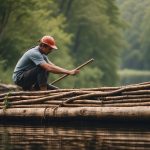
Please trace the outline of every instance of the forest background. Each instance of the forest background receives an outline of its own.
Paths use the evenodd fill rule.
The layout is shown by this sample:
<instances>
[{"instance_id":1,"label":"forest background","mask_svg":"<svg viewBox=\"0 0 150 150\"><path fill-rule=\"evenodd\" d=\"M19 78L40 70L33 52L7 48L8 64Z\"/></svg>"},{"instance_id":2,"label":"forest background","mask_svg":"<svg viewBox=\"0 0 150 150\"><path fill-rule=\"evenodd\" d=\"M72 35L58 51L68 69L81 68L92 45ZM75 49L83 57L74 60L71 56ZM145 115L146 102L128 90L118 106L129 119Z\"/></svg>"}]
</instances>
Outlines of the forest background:
<instances>
[{"instance_id":1,"label":"forest background","mask_svg":"<svg viewBox=\"0 0 150 150\"><path fill-rule=\"evenodd\" d=\"M93 87L106 86L111 86L135 83L142 82L150 80L150 32L150 0L72 0L43 0L45 1L37 0L0 0L0 83L13 83L11 76L12 76L13 70L18 60L26 50L38 44L38 40L44 35L52 35L56 40L59 50L49 55L49 59L55 64L68 69L72 69L91 58L95 58L95 62L82 69L79 75L69 77L58 83L56 86L68 88ZM49 82L51 82L59 77L58 75L50 73Z\"/></svg>"}]
</instances>

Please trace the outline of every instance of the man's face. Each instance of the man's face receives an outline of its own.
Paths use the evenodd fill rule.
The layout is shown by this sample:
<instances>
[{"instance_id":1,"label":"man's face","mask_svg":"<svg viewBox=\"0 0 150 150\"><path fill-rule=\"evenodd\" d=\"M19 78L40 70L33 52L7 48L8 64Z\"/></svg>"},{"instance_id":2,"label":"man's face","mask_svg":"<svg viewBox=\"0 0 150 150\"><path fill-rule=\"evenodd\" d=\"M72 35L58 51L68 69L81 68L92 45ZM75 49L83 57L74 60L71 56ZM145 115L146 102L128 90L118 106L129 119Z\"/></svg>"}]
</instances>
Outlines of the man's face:
<instances>
[{"instance_id":1,"label":"man's face","mask_svg":"<svg viewBox=\"0 0 150 150\"><path fill-rule=\"evenodd\" d=\"M53 48L52 48L48 46L47 46L43 48L44 53L47 55L53 51Z\"/></svg>"}]
</instances>

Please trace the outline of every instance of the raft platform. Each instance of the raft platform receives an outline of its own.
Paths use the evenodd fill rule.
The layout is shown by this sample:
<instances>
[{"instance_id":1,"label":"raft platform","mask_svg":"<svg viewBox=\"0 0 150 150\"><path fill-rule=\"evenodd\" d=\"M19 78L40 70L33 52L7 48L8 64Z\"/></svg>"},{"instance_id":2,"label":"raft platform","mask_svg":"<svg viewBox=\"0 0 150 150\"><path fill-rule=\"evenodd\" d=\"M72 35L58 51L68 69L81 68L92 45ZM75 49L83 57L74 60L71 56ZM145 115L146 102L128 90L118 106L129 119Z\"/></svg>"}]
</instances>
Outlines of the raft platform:
<instances>
[{"instance_id":1,"label":"raft platform","mask_svg":"<svg viewBox=\"0 0 150 150\"><path fill-rule=\"evenodd\" d=\"M0 93L0 120L6 119L8 118L12 120L16 118L19 119L29 119L33 118L39 120L46 120L55 119L59 120L66 119L73 119L86 120L90 119L99 120L134 120L146 120L150 121L150 82L143 82L145 83L134 84L125 86L117 87L107 87L93 88L71 89L63 89L48 91L10 91Z\"/></svg>"}]
</instances>

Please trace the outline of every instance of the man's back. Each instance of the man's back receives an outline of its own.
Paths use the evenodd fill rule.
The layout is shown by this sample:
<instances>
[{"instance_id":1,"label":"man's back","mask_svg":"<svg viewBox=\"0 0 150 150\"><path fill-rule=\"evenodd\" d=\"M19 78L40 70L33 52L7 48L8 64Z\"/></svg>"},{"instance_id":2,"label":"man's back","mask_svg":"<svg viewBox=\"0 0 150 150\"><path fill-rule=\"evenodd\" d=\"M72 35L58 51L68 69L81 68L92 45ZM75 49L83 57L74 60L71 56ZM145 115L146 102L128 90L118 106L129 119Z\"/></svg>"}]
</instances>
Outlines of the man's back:
<instances>
[{"instance_id":1,"label":"man's back","mask_svg":"<svg viewBox=\"0 0 150 150\"><path fill-rule=\"evenodd\" d=\"M42 63L45 63L44 57L46 57L45 55L41 54L39 50L39 46L37 46L33 48L24 53L23 55L18 62L14 70L13 76L13 80L15 83L18 77L19 79L20 74L21 76L23 72L31 69Z\"/></svg>"}]
</instances>

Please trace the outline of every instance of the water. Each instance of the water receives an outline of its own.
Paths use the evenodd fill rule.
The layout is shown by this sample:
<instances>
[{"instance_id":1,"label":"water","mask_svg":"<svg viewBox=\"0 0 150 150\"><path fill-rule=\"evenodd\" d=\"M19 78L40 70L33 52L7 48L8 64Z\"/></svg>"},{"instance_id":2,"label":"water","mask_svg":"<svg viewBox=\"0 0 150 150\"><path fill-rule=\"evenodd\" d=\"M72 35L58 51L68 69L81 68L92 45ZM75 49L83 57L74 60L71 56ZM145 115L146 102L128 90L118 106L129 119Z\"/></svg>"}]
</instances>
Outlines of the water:
<instances>
[{"instance_id":1,"label":"water","mask_svg":"<svg viewBox=\"0 0 150 150\"><path fill-rule=\"evenodd\" d=\"M21 149L28 150L84 150L117 150L115 149L122 150L150 150L150 131L149 124L140 125L136 124L132 125L118 124L112 124L108 123L104 124L95 124L90 123L90 126L88 123L70 124L66 123L59 123L48 125L14 125L16 124L10 125L0 125L0 150L23 150Z\"/></svg>"}]
</instances>

